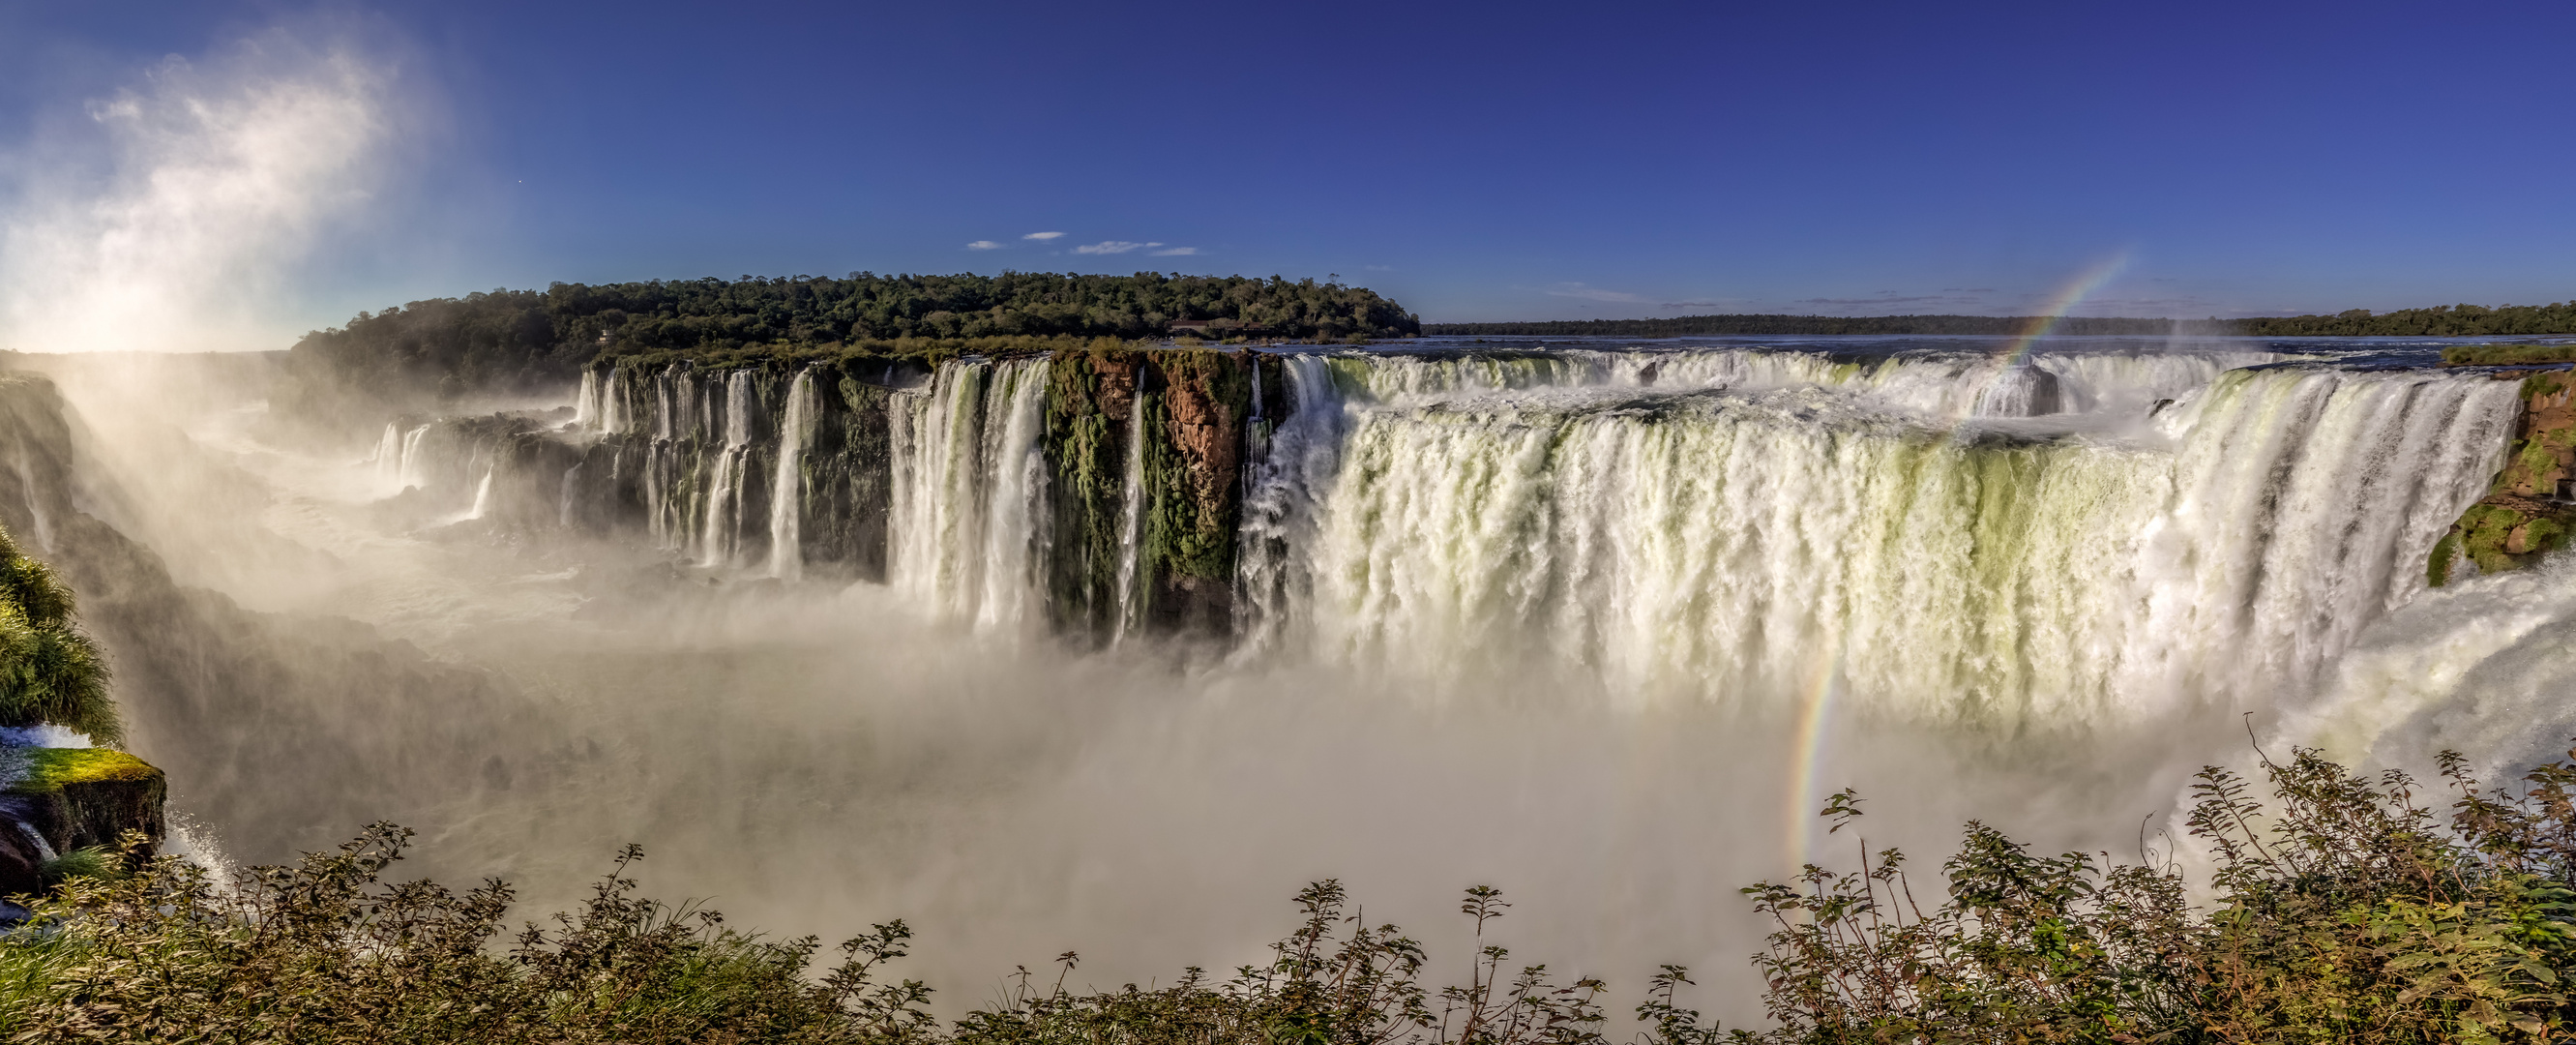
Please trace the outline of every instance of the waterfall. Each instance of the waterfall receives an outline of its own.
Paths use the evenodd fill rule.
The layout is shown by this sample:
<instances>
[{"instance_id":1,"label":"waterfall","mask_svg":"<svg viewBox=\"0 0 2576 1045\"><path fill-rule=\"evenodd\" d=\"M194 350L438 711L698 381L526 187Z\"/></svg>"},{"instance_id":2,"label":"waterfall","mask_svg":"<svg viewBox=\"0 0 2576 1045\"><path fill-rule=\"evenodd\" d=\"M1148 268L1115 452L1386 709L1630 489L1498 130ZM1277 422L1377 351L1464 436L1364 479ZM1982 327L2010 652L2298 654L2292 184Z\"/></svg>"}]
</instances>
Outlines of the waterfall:
<instances>
[{"instance_id":1,"label":"waterfall","mask_svg":"<svg viewBox=\"0 0 2576 1045\"><path fill-rule=\"evenodd\" d=\"M805 446L810 436L815 393L812 369L801 370L791 384L781 424L775 476L772 484L770 530L770 576L792 581L801 577L802 558L800 527L803 506L801 473Z\"/></svg>"},{"instance_id":2,"label":"waterfall","mask_svg":"<svg viewBox=\"0 0 2576 1045\"><path fill-rule=\"evenodd\" d=\"M596 427L603 434L619 434L634 430L630 397L636 394L633 381L633 371L622 369L611 369L604 382Z\"/></svg>"},{"instance_id":3,"label":"waterfall","mask_svg":"<svg viewBox=\"0 0 2576 1045\"><path fill-rule=\"evenodd\" d=\"M601 407L602 389L598 371L589 369L584 369L575 402L575 415L569 425L577 429L598 428L602 412Z\"/></svg>"},{"instance_id":4,"label":"waterfall","mask_svg":"<svg viewBox=\"0 0 2576 1045\"><path fill-rule=\"evenodd\" d=\"M404 447L404 438L398 422L388 422L371 460L375 467L379 482L397 493L402 487Z\"/></svg>"},{"instance_id":5,"label":"waterfall","mask_svg":"<svg viewBox=\"0 0 2576 1045\"><path fill-rule=\"evenodd\" d=\"M44 835L27 820L13 817L11 821L23 837L32 843L40 860L49 861L57 859L58 855Z\"/></svg>"},{"instance_id":6,"label":"waterfall","mask_svg":"<svg viewBox=\"0 0 2576 1045\"><path fill-rule=\"evenodd\" d=\"M1137 624L1142 601L1139 597L1137 571L1144 526L1144 485L1147 400L1140 371L1130 402L1122 492L1119 558L1116 579L1116 603L1110 642L1114 645L1123 642L1128 631Z\"/></svg>"},{"instance_id":7,"label":"waterfall","mask_svg":"<svg viewBox=\"0 0 2576 1045\"><path fill-rule=\"evenodd\" d=\"M1045 361L1003 363L995 394L1003 404L1003 424L986 426L986 455L993 484L984 535L984 590L977 606L976 623L985 628L1016 628L1036 622L1039 561L1038 544L1047 469L1043 446L1047 378Z\"/></svg>"},{"instance_id":8,"label":"waterfall","mask_svg":"<svg viewBox=\"0 0 2576 1045\"><path fill-rule=\"evenodd\" d=\"M1345 408L1325 360L1313 355L1294 355L1281 360L1291 395L1290 414L1272 431L1261 456L1248 465L1238 541L1236 582L1240 648L1246 656L1274 651L1311 596L1312 584L1302 552L1311 546L1318 503L1329 489L1338 464Z\"/></svg>"},{"instance_id":9,"label":"waterfall","mask_svg":"<svg viewBox=\"0 0 2576 1045\"><path fill-rule=\"evenodd\" d=\"M398 456L397 473L397 487L402 488L426 486L424 463L420 453L421 443L432 426L425 424L414 428L404 435Z\"/></svg>"},{"instance_id":10,"label":"waterfall","mask_svg":"<svg viewBox=\"0 0 2576 1045\"><path fill-rule=\"evenodd\" d=\"M724 441L714 460L714 469L708 487L700 548L702 566L730 566L737 555L741 529L742 497L746 471L743 460L752 448L752 370L735 370L726 377L723 409Z\"/></svg>"},{"instance_id":11,"label":"waterfall","mask_svg":"<svg viewBox=\"0 0 2576 1045\"><path fill-rule=\"evenodd\" d=\"M2250 703L2272 686L2301 686L2364 625L2422 585L2418 561L2448 522L2481 494L2513 423L2514 386L2471 376L2313 369L2233 371L2167 420L2171 442L1960 434L1810 388L1564 405L1486 401L1372 409L1357 416L1305 555L1313 589L1306 639L1319 656L1454 676L1512 652L1590 671L1635 698L1784 699L1811 684L1817 663L1838 663L1847 690L1880 709L1939 720L2074 722L2122 718L2196 699Z\"/></svg>"},{"instance_id":12,"label":"waterfall","mask_svg":"<svg viewBox=\"0 0 2576 1045\"><path fill-rule=\"evenodd\" d=\"M1031 602L1037 567L1035 525L1041 510L1046 360L964 361L941 367L927 393L897 393L889 411L891 474L889 581L936 617L974 622L983 627L1015 626L1033 618Z\"/></svg>"},{"instance_id":13,"label":"waterfall","mask_svg":"<svg viewBox=\"0 0 2576 1045\"><path fill-rule=\"evenodd\" d=\"M481 479L477 484L474 499L471 507L462 518L470 520L478 520L486 517L491 508L494 474L497 469L498 461L487 464Z\"/></svg>"},{"instance_id":14,"label":"waterfall","mask_svg":"<svg viewBox=\"0 0 2576 1045\"><path fill-rule=\"evenodd\" d=\"M2422 557L2495 472L2518 411L2515 385L2461 372L2357 370L2265 352L2097 350L2078 346L2008 357L1928 348L1875 356L1753 349L1372 354L1331 349L1253 366L1235 510L1231 587L1212 596L1232 621L1236 660L1312 658L1454 679L1478 670L1575 672L1633 698L1774 704L1816 687L1821 664L1856 704L1907 717L1987 723L2119 721L2195 705L2251 706L2316 685L2366 628L2423 593ZM555 518L574 526L574 494L600 470L628 469L622 493L661 545L709 567L751 566L793 580L827 539L836 563L883 561L885 580L930 615L985 630L1025 631L1046 620L1052 516L1048 360L965 360L934 367L926 386L827 396L829 362L775 381L760 369L597 370L581 391L587 425L629 428L609 454L547 450L563 481ZM1124 424L1124 469L1116 507L1109 641L1139 639L1167 582L1203 607L1211 594L1154 573L1158 498L1185 481L1176 434L1156 427L1172 397L1140 382ZM475 517L499 511L495 490L518 491L538 434L489 419L439 433L437 454L421 452L423 429L388 428L375 455L408 478L434 455L445 490L476 484ZM501 478L482 446L528 447ZM1288 408L1261 415L1261 384L1276 382Z\"/></svg>"}]
</instances>

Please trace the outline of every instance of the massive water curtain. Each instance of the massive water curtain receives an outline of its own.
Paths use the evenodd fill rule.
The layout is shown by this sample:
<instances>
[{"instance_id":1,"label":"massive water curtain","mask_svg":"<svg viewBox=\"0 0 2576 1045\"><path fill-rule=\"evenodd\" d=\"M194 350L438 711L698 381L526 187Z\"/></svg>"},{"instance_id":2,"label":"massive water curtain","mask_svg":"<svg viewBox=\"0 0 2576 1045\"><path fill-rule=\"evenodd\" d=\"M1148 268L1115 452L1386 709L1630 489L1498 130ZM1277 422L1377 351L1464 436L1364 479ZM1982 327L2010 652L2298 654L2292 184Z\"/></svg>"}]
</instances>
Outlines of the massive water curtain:
<instances>
[{"instance_id":1,"label":"massive water curtain","mask_svg":"<svg viewBox=\"0 0 2576 1045\"><path fill-rule=\"evenodd\" d=\"M2189 430L2176 464L2179 486L2166 534L2146 568L2160 581L2148 625L2175 645L2161 665L2176 682L2215 691L2277 681L2295 693L2348 645L2359 629L2425 589L2424 560L2431 546L2496 474L2517 419L2518 389L2510 382L2424 372L2368 373L2320 368L2231 372L2177 412L2170 423ZM2208 651L2185 659L2182 650Z\"/></svg>"},{"instance_id":2,"label":"massive water curtain","mask_svg":"<svg viewBox=\"0 0 2576 1045\"><path fill-rule=\"evenodd\" d=\"M2269 687L2301 685L2362 626L2422 583L2404 569L2482 489L2512 422L2513 386L2474 378L2316 370L2235 371L2172 420L2179 449L2068 439L1962 438L1810 389L1573 405L1491 399L1361 412L1349 437L1311 549L1312 641L1323 656L1439 675L1474 670L1505 650L1542 650L1636 695L1760 701L1799 689L1816 663L1836 658L1857 700L1908 717L2001 723L2113 721L2191 701L2253 701Z\"/></svg>"},{"instance_id":3,"label":"massive water curtain","mask_svg":"<svg viewBox=\"0 0 2576 1045\"><path fill-rule=\"evenodd\" d=\"M1038 525L1044 473L1043 434L1047 362L1038 360L965 361L943 367L927 392L898 394L891 410L890 582L937 617L970 621L984 627L1015 628L1036 621L1035 590L1039 568Z\"/></svg>"},{"instance_id":4,"label":"massive water curtain","mask_svg":"<svg viewBox=\"0 0 2576 1045\"><path fill-rule=\"evenodd\" d=\"M1811 352L1710 350L1474 355L1311 353L1264 362L1285 386L1286 414L1248 427L1231 596L1236 661L1299 656L1445 678L1506 663L1588 676L1630 699L1773 703L1821 686L1837 686L1861 707L1910 719L2079 726L2211 704L2249 706L2309 684L2364 625L2421 590L2420 557L2491 475L2516 409L2513 385L2469 375L2273 365L2270 352L2042 352L2011 360L1973 353L1921 352L1842 362ZM1046 360L945 363L916 391L844 385L835 433L877 409L886 423L886 580L931 616L1013 631L1045 621L1051 511ZM710 568L802 574L806 458L822 406L816 373L680 368L596 373L579 391L576 414L606 433L633 416L651 430L644 505L664 545ZM1118 644L1139 628L1149 477L1161 393L1145 387L1125 417L1108 594L1101 637ZM464 455L473 475L497 474L483 443Z\"/></svg>"}]
</instances>

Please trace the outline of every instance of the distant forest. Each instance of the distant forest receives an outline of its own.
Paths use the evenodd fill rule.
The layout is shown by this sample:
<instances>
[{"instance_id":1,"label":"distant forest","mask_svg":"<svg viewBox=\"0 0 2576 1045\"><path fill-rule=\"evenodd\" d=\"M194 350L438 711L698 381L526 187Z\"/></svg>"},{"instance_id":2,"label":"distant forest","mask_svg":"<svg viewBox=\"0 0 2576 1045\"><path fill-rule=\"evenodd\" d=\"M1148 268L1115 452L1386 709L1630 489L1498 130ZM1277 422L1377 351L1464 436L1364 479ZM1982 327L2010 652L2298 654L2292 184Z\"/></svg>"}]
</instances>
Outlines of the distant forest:
<instances>
[{"instance_id":1,"label":"distant forest","mask_svg":"<svg viewBox=\"0 0 2576 1045\"><path fill-rule=\"evenodd\" d=\"M2363 308L2333 314L2258 318L2236 321L2243 333L2260 336L2473 336L2567 334L2576 333L2576 302L2528 306L2505 305L2492 308L2469 304L2402 310L2377 314Z\"/></svg>"},{"instance_id":2,"label":"distant forest","mask_svg":"<svg viewBox=\"0 0 2576 1045\"><path fill-rule=\"evenodd\" d=\"M2376 313L2360 308L2329 315L2185 320L2130 318L2065 317L2057 320L2052 331L2060 334L2155 336L2182 334L2271 336L2480 336L2576 334L2576 302L2544 305L2488 307L2466 304ZM1771 314L1749 314L1618 320L1424 324L1424 334L1460 336L1607 336L1648 338L1741 335L2019 335L2048 318L1929 315L1850 317Z\"/></svg>"},{"instance_id":3,"label":"distant forest","mask_svg":"<svg viewBox=\"0 0 2576 1045\"><path fill-rule=\"evenodd\" d=\"M421 301L357 316L344 327L309 333L292 348L289 366L309 406L332 394L363 393L397 404L420 392L509 391L544 387L575 379L583 366L603 356L670 353L717 354L759 349L893 353L1021 338L1162 337L1176 321L1207 321L1206 335L1315 340L1404 336L1420 332L1418 318L1369 289L1303 280L1146 274L1119 276L1040 273L754 277L589 285L557 283L542 291L497 291Z\"/></svg>"}]
</instances>

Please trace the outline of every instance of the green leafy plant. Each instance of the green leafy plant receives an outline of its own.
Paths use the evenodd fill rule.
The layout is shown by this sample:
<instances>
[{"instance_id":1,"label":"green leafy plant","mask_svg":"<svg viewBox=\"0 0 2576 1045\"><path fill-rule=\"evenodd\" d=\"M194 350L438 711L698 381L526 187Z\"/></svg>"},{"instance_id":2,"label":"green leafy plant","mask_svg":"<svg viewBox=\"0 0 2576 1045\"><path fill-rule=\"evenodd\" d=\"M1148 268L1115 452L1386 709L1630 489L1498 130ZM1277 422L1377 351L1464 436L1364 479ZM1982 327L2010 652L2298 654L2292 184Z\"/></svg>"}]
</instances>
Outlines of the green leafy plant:
<instances>
[{"instance_id":1,"label":"green leafy plant","mask_svg":"<svg viewBox=\"0 0 2576 1045\"><path fill-rule=\"evenodd\" d=\"M53 723L83 732L101 743L118 741L122 728L107 687L110 673L101 655L74 619L74 595L44 563L22 553L6 533L0 531L0 726L19 727Z\"/></svg>"}]
</instances>

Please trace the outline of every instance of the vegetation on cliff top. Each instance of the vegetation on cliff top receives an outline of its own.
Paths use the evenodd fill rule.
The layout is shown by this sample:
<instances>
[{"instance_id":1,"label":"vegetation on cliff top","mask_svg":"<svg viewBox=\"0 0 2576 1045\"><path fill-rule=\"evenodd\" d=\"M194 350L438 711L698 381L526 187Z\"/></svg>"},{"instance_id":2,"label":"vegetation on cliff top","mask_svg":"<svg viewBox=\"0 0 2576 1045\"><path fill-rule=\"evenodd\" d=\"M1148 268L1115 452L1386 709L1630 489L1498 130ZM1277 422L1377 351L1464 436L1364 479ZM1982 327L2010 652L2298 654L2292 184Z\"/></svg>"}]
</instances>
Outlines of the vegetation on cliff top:
<instances>
[{"instance_id":1,"label":"vegetation on cliff top","mask_svg":"<svg viewBox=\"0 0 2576 1045\"><path fill-rule=\"evenodd\" d=\"M597 358L659 353L713 356L747 351L906 354L981 350L996 339L1161 338L1175 321L1206 321L1212 336L1236 334L1303 340L1401 336L1419 331L1417 318L1366 288L1275 278L1191 276L1147 272L1124 276L1039 273L753 277L589 285L556 283L544 291L496 291L420 301L354 317L345 327L309 333L291 349L290 371L302 392L287 398L291 408L324 410L330 396L355 392L394 402L424 394L526 390L560 384Z\"/></svg>"},{"instance_id":2,"label":"vegetation on cliff top","mask_svg":"<svg viewBox=\"0 0 2576 1045\"><path fill-rule=\"evenodd\" d=\"M1167 987L1079 993L1021 972L1003 997L945 1026L928 1013L929 986L885 975L911 934L896 921L842 944L834 967L809 977L817 940L770 940L728 929L714 912L638 898L630 847L584 905L500 942L512 891L497 880L460 894L432 883L384 884L409 834L386 824L296 867L259 868L228 890L177 858L153 858L122 880L79 879L35 909L41 930L0 936L0 1030L9 1041L582 1042L855 1042L894 1045L1602 1045L1622 1035L1652 1045L1956 1042L2550 1042L2576 1027L2576 760L2542 765L2508 788L2478 780L2455 754L2440 759L2450 812L2437 815L2422 784L2394 771L2369 781L2305 750L2262 766L2271 800L2257 801L2251 781L2215 766L2199 773L2187 829L2211 859L2208 902L2195 907L2173 865L2081 853L2045 856L1978 822L1941 870L1947 889L1913 889L1903 854L1849 835L1857 863L1742 890L1776 925L1753 964L1764 979L1769 1027L1723 1031L1680 1003L1689 970L1666 965L1631 1011L1641 1031L1618 1035L1601 981L1519 964L1487 936L1508 906L1492 888L1469 889L1461 906L1474 931L1467 983L1434 989L1421 982L1431 949L1394 926L1362 923L1336 882L1318 882L1296 896L1301 922L1259 962L1220 979L1192 967ZM1836 833L1859 826L1861 799L1845 790L1821 811Z\"/></svg>"},{"instance_id":3,"label":"vegetation on cliff top","mask_svg":"<svg viewBox=\"0 0 2576 1045\"><path fill-rule=\"evenodd\" d=\"M45 564L22 553L7 533L0 531L0 726L17 728L49 723L75 729L101 742L113 742L122 735L117 713L107 690L108 670L102 657L74 620L74 597Z\"/></svg>"},{"instance_id":4,"label":"vegetation on cliff top","mask_svg":"<svg viewBox=\"0 0 2576 1045\"><path fill-rule=\"evenodd\" d=\"M2526 365L2576 362L2576 344L2487 344L2446 347L2441 354L2444 365Z\"/></svg>"},{"instance_id":5,"label":"vegetation on cliff top","mask_svg":"<svg viewBox=\"0 0 2576 1045\"><path fill-rule=\"evenodd\" d=\"M160 778L160 771L131 754L107 748L33 748L26 751L27 759L22 775L10 785L9 790L20 793L41 793L58 791L67 785L108 782L141 782Z\"/></svg>"},{"instance_id":6,"label":"vegetation on cliff top","mask_svg":"<svg viewBox=\"0 0 2576 1045\"><path fill-rule=\"evenodd\" d=\"M2362 308L2331 314L2233 319L2181 319L2105 317L2029 317L1938 315L1839 316L1768 314L1710 315L1631 319L1424 324L1425 334L1468 336L1605 336L1653 338L1707 336L1846 335L1953 335L2018 336L2041 328L2057 334L2152 336L2184 335L2303 336L2490 336L2576 334L2576 301L2549 305L2492 307L2464 304L2376 313ZM2518 363L2561 361L2576 357L2560 356L2553 360L2531 359L2497 360Z\"/></svg>"},{"instance_id":7,"label":"vegetation on cliff top","mask_svg":"<svg viewBox=\"0 0 2576 1045\"><path fill-rule=\"evenodd\" d=\"M2464 304L2374 313L2367 309L2351 309L2339 313L2243 319L2235 321L2241 333L2257 336L2497 336L2563 334L2576 333L2576 301L2543 305L2503 305L2492 307Z\"/></svg>"}]
</instances>

